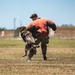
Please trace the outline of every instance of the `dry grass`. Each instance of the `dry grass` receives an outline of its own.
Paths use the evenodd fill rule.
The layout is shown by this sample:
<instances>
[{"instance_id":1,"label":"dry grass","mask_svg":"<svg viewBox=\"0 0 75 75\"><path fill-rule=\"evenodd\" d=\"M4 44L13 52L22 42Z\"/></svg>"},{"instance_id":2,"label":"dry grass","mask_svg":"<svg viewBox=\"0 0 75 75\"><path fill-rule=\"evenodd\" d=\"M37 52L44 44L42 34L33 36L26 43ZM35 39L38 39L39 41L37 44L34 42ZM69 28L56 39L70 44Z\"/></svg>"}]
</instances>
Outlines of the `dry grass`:
<instances>
[{"instance_id":1,"label":"dry grass","mask_svg":"<svg viewBox=\"0 0 75 75\"><path fill-rule=\"evenodd\" d=\"M37 54L33 57L31 62L27 62L26 59L28 57L22 57L22 56L24 53L24 48L0 48L0 75L75 75L75 48L48 48L47 54L48 60L46 61L43 60L42 55L40 49L37 50Z\"/></svg>"}]
</instances>

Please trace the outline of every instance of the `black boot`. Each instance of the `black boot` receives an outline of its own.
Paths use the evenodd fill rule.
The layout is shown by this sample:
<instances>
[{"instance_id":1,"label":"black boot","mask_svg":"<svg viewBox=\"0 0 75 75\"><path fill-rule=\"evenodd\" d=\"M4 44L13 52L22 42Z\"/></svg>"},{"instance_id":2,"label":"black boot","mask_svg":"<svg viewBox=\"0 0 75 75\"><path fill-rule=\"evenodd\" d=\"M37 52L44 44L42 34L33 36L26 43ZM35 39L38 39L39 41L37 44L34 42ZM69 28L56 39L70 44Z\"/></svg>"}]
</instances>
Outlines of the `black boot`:
<instances>
[{"instance_id":1,"label":"black boot","mask_svg":"<svg viewBox=\"0 0 75 75\"><path fill-rule=\"evenodd\" d=\"M45 54L43 56L44 61L45 60L47 60L47 58Z\"/></svg>"}]
</instances>

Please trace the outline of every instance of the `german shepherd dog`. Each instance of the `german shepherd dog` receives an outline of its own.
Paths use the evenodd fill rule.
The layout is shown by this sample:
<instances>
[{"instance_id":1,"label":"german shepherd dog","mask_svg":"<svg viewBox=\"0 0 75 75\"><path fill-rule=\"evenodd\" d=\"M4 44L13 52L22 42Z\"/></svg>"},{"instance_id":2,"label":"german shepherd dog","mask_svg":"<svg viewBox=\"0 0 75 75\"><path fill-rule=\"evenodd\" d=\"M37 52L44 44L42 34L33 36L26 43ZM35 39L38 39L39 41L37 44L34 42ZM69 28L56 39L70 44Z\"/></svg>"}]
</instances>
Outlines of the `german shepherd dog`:
<instances>
[{"instance_id":1,"label":"german shepherd dog","mask_svg":"<svg viewBox=\"0 0 75 75\"><path fill-rule=\"evenodd\" d=\"M25 48L25 55L22 57L27 56L27 54L28 50L29 50L33 49L34 51L33 50L34 54L36 54L36 50L33 48L40 47L36 45L35 44L35 39L33 37L31 32L25 29L27 28L24 26L23 26L19 28L21 35L22 38L25 43L26 43Z\"/></svg>"}]
</instances>

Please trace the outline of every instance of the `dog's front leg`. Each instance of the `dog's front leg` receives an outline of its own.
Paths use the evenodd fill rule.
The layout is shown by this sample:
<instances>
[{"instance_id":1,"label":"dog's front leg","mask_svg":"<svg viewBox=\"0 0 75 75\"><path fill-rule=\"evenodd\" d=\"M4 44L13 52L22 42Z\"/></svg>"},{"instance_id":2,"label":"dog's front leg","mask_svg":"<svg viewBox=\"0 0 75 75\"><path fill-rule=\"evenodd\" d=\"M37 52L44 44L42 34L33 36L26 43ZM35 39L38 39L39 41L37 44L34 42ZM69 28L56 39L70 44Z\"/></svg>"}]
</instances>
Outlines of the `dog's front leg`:
<instances>
[{"instance_id":1,"label":"dog's front leg","mask_svg":"<svg viewBox=\"0 0 75 75\"><path fill-rule=\"evenodd\" d=\"M23 57L27 56L27 45L25 45L25 55L24 53Z\"/></svg>"}]
</instances>

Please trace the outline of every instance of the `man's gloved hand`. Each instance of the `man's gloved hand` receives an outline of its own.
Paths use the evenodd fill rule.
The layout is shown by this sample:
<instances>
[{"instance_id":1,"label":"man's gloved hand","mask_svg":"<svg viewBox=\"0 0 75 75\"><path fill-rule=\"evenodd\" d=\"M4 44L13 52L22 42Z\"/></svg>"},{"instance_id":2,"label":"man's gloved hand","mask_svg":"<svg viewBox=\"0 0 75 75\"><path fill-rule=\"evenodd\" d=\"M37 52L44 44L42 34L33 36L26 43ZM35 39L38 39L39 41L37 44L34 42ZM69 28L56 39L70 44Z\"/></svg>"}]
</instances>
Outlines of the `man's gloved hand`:
<instances>
[{"instance_id":1,"label":"man's gloved hand","mask_svg":"<svg viewBox=\"0 0 75 75\"><path fill-rule=\"evenodd\" d=\"M39 33L37 30L39 29L35 27L37 26L34 26L29 29L29 30L32 34L33 37L36 37Z\"/></svg>"}]
</instances>

